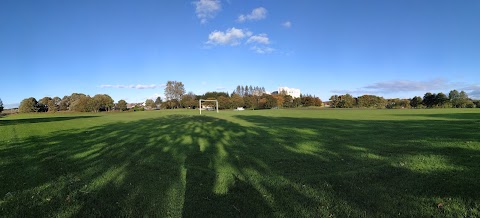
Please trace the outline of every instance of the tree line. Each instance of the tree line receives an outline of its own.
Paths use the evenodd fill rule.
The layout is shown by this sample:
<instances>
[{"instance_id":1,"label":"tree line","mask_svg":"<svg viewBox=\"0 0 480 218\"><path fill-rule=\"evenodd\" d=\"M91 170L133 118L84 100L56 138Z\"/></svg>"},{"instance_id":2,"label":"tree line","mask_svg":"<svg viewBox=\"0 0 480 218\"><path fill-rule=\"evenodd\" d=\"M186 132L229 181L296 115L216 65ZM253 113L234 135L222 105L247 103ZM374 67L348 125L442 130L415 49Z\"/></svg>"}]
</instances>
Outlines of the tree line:
<instances>
[{"instance_id":1,"label":"tree line","mask_svg":"<svg viewBox=\"0 0 480 218\"><path fill-rule=\"evenodd\" d=\"M42 112L51 112L64 111L85 112L89 112L110 111L114 106L114 101L109 95L105 94L98 94L92 97L88 95L81 93L73 93L70 95L62 98L56 97L45 97L37 101L34 97L27 98L21 101L19 108L19 113Z\"/></svg>"},{"instance_id":2,"label":"tree line","mask_svg":"<svg viewBox=\"0 0 480 218\"><path fill-rule=\"evenodd\" d=\"M469 98L466 92L462 91L453 90L449 92L448 96L442 92L438 93L433 93L427 92L423 97L415 96L410 99L401 99L397 98L393 99L385 99L381 96L369 95L365 95L354 97L350 94L340 95L334 95L330 97L329 105L333 108L385 108L389 109L400 108L476 108L474 107L480 108L480 100L473 100Z\"/></svg>"},{"instance_id":3,"label":"tree line","mask_svg":"<svg viewBox=\"0 0 480 218\"><path fill-rule=\"evenodd\" d=\"M19 113L68 111L81 112L95 112L116 110L121 111L131 110L135 111L140 110L185 108L196 109L198 105L199 98L208 100L215 99L219 101L219 109L234 109L240 107L248 109L296 108L298 107L323 106L323 103L320 98L310 95L301 95L300 98L294 98L285 92L275 92L271 94L267 94L264 87L245 85L239 85L233 90L231 94L227 92L208 92L202 95L197 95L192 92L187 93L184 84L178 81L167 81L164 91L165 95L165 101L158 97L154 100L148 99L144 102L136 104L130 108L125 100L119 100L116 104L108 94L97 94L92 97L81 93L73 93L62 98L56 97L45 97L39 100L32 97L24 99L20 104L19 109ZM415 96L410 99L386 99L380 96L370 95L365 95L354 97L350 94L340 95L333 95L325 105L334 108L385 108L389 109L400 108L480 108L480 101L470 99L465 91L461 91L453 90L449 92L448 96L443 93L433 93L427 92L423 97ZM3 109L3 104L0 98L0 113ZM206 101L205 106L213 105L214 104Z\"/></svg>"},{"instance_id":4,"label":"tree line","mask_svg":"<svg viewBox=\"0 0 480 218\"><path fill-rule=\"evenodd\" d=\"M98 94L92 97L81 93L73 93L62 98L56 97L45 97L39 100L32 97L24 99L20 104L19 109L19 113L42 112L73 111L78 112L93 112L117 110L119 111L132 110L134 111L148 109L167 109L184 108L197 109L199 99L216 99L219 103L219 109L234 109L240 107L251 109L293 108L297 107L322 106L322 101L317 97L310 95L303 95L299 98L294 98L284 92L273 94L267 94L264 87L252 86L239 86L230 94L227 92L208 92L202 95L197 95L192 92L186 92L183 82L173 81L168 81L164 90L165 96L165 101L158 97L154 100L148 99L143 103L138 103L128 109L128 103L124 100L119 100L116 104L108 94ZM205 105L209 105L208 101Z\"/></svg>"},{"instance_id":5,"label":"tree line","mask_svg":"<svg viewBox=\"0 0 480 218\"><path fill-rule=\"evenodd\" d=\"M304 107L313 106L322 106L322 101L317 97L310 95L303 95L299 98L294 98L284 92L275 94L267 94L264 87L253 86L249 85L238 85L230 95L228 92L208 92L202 95L196 95L192 92L185 93L185 89L182 84L178 82L174 83L167 83L165 90L166 101L162 103L160 107L165 109L180 108L187 108L194 109L198 107L198 101L201 99L210 100L214 99L218 100L219 105L219 109L234 109L240 107L251 109L261 109L284 108ZM210 102L205 102L204 105L209 106L215 104Z\"/></svg>"}]
</instances>

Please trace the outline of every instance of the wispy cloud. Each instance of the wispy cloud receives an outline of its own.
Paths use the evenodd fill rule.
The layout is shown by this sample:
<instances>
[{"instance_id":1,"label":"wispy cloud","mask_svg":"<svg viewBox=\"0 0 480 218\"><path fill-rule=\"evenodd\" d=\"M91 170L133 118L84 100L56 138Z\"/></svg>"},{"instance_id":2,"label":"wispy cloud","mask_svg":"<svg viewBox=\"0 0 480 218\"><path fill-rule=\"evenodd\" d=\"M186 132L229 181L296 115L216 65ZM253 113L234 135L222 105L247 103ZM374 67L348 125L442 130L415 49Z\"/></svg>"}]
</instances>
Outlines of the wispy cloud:
<instances>
[{"instance_id":1,"label":"wispy cloud","mask_svg":"<svg viewBox=\"0 0 480 218\"><path fill-rule=\"evenodd\" d=\"M384 94L404 92L423 91L430 91L447 89L452 87L452 83L447 82L446 80L440 79L434 79L436 80L424 81L398 80L384 81L371 84L358 89L350 90L332 90L333 93L337 93L342 94L346 93L355 94L377 94L381 93Z\"/></svg>"},{"instance_id":2,"label":"wispy cloud","mask_svg":"<svg viewBox=\"0 0 480 218\"><path fill-rule=\"evenodd\" d=\"M4 109L8 109L17 108L19 107L20 103L13 103L11 104L4 104Z\"/></svg>"},{"instance_id":3,"label":"wispy cloud","mask_svg":"<svg viewBox=\"0 0 480 218\"><path fill-rule=\"evenodd\" d=\"M196 8L195 11L202 24L207 22L209 19L213 19L221 9L221 4L219 0L199 0L194 2L193 2Z\"/></svg>"},{"instance_id":4,"label":"wispy cloud","mask_svg":"<svg viewBox=\"0 0 480 218\"><path fill-rule=\"evenodd\" d=\"M436 80L424 81L397 80L389 81L375 83L364 87L366 89L376 91L382 93L407 92L405 91L423 91L436 90L443 89L451 85L445 80L441 79L434 79Z\"/></svg>"},{"instance_id":5,"label":"wispy cloud","mask_svg":"<svg viewBox=\"0 0 480 218\"><path fill-rule=\"evenodd\" d=\"M214 31L210 33L208 39L207 44L218 45L226 45L235 46L240 44L241 40L253 34L250 31L233 27L233 28L228 29L224 32L220 31Z\"/></svg>"},{"instance_id":6,"label":"wispy cloud","mask_svg":"<svg viewBox=\"0 0 480 218\"><path fill-rule=\"evenodd\" d=\"M475 99L480 99L480 85L472 85L464 87L463 86L462 90L466 91L470 98Z\"/></svg>"},{"instance_id":7,"label":"wispy cloud","mask_svg":"<svg viewBox=\"0 0 480 218\"><path fill-rule=\"evenodd\" d=\"M247 40L247 44L250 43L268 44L270 44L270 41L267 35L268 34L258 34L260 35L254 35L252 36Z\"/></svg>"},{"instance_id":8,"label":"wispy cloud","mask_svg":"<svg viewBox=\"0 0 480 218\"><path fill-rule=\"evenodd\" d=\"M290 28L292 25L291 21L286 21L282 23L282 27L283 26L286 28Z\"/></svg>"},{"instance_id":9,"label":"wispy cloud","mask_svg":"<svg viewBox=\"0 0 480 218\"><path fill-rule=\"evenodd\" d=\"M226 90L226 87L216 87L217 92L218 91L222 91Z\"/></svg>"},{"instance_id":10,"label":"wispy cloud","mask_svg":"<svg viewBox=\"0 0 480 218\"><path fill-rule=\"evenodd\" d=\"M102 85L99 87L104 88L122 88L139 89L150 89L163 88L166 86L163 84L157 84L145 85L141 84L133 85L110 85L106 84L108 85Z\"/></svg>"},{"instance_id":11,"label":"wispy cloud","mask_svg":"<svg viewBox=\"0 0 480 218\"><path fill-rule=\"evenodd\" d=\"M268 13L266 9L262 7L257 8L253 9L251 13L249 14L243 15L245 14L240 15L237 19L238 22L242 22L254 20L261 20L266 18L267 14Z\"/></svg>"},{"instance_id":12,"label":"wispy cloud","mask_svg":"<svg viewBox=\"0 0 480 218\"><path fill-rule=\"evenodd\" d=\"M270 47L264 46L252 46L250 49L254 51L259 54L267 54L271 53L275 51L275 49Z\"/></svg>"}]
</instances>

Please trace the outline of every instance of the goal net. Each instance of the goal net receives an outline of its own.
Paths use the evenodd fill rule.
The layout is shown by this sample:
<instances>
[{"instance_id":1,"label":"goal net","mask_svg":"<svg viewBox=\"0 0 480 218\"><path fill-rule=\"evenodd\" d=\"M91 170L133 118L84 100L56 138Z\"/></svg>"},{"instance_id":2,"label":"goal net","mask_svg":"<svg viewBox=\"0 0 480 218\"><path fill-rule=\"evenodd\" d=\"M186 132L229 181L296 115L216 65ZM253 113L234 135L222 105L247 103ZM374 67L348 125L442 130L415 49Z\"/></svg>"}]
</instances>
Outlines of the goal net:
<instances>
[{"instance_id":1,"label":"goal net","mask_svg":"<svg viewBox=\"0 0 480 218\"><path fill-rule=\"evenodd\" d=\"M212 110L216 110L217 114L219 112L218 109L218 100L208 100L200 99L199 102L199 110L200 114L202 114L202 110ZM202 107L202 103L205 102L215 102L215 109L213 109L211 106L207 105L203 105Z\"/></svg>"}]
</instances>

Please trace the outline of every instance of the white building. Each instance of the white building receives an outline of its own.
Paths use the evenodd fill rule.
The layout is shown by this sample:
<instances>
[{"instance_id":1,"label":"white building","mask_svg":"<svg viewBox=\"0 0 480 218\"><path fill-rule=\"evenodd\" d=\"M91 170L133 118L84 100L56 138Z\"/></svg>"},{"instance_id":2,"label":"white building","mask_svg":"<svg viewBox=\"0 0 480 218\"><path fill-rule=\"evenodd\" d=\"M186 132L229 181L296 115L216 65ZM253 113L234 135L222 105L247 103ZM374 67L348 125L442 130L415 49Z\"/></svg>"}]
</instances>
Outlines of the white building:
<instances>
[{"instance_id":1,"label":"white building","mask_svg":"<svg viewBox=\"0 0 480 218\"><path fill-rule=\"evenodd\" d=\"M289 95L293 97L294 98L299 98L301 94L300 89L284 87L279 87L278 89L278 93L282 93L280 92L285 91L287 95Z\"/></svg>"}]
</instances>

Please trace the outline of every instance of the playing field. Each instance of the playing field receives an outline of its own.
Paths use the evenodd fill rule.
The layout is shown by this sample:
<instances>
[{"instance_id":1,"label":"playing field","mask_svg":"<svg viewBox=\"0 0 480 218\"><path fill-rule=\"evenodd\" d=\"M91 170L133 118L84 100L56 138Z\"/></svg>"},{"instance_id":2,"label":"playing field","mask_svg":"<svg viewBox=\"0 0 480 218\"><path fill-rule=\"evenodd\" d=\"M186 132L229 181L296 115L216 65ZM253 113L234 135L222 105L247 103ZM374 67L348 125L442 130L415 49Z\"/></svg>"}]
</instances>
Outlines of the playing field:
<instances>
[{"instance_id":1,"label":"playing field","mask_svg":"<svg viewBox=\"0 0 480 218\"><path fill-rule=\"evenodd\" d=\"M119 113L75 114L63 113L18 115L0 118L0 217L97 217L101 216L116 217L206 217L247 217L264 216L291 217L400 216L429 217L433 216L480 217L480 109L384 110L325 110L282 110L206 112L202 115L192 110L177 110Z\"/></svg>"}]
</instances>

